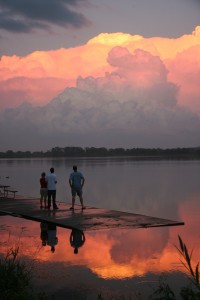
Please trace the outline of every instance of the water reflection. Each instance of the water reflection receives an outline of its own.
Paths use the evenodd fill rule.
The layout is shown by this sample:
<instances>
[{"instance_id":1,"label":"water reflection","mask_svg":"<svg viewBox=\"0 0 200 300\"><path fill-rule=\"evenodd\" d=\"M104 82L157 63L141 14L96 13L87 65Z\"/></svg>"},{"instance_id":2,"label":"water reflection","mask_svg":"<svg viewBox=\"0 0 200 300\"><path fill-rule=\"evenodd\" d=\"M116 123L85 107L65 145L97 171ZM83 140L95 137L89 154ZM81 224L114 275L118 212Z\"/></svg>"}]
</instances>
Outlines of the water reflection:
<instances>
[{"instance_id":1,"label":"water reflection","mask_svg":"<svg viewBox=\"0 0 200 300\"><path fill-rule=\"evenodd\" d=\"M41 222L40 226L41 230L40 237L42 241L42 246L46 246L46 245L50 246L52 254L53 253L55 252L55 247L58 243L57 230L56 225L51 223Z\"/></svg>"},{"instance_id":2,"label":"water reflection","mask_svg":"<svg viewBox=\"0 0 200 300\"><path fill-rule=\"evenodd\" d=\"M51 252L54 253L56 249L55 250L55 246L58 244L57 229L57 228L55 224L45 222L41 222L40 225L40 238L42 243L41 243L43 247L46 246L50 246ZM78 254L78 252L79 248L83 246L85 242L85 235L83 231L81 230L76 229L72 229L71 232L69 240L69 242L72 248L74 248L74 254Z\"/></svg>"},{"instance_id":3,"label":"water reflection","mask_svg":"<svg viewBox=\"0 0 200 300\"><path fill-rule=\"evenodd\" d=\"M54 224L48 224L47 237L47 245L51 247L51 252L54 253L55 251L55 247L58 243L58 239L57 234L56 225Z\"/></svg>"},{"instance_id":4,"label":"water reflection","mask_svg":"<svg viewBox=\"0 0 200 300\"><path fill-rule=\"evenodd\" d=\"M83 245L85 242L85 236L83 231L82 230L72 229L70 236L70 243L71 245L74 249L74 254L78 254L78 249L83 246Z\"/></svg>"},{"instance_id":5,"label":"water reflection","mask_svg":"<svg viewBox=\"0 0 200 300\"><path fill-rule=\"evenodd\" d=\"M6 251L10 248L20 244L20 256L31 261L37 261L37 267L35 270L35 276L39 279L37 283L40 287L49 285L53 289L55 278L57 283L56 288L64 291L66 287L73 286L74 290L77 289L76 282L82 282L89 288L93 282L93 288L97 288L106 282L118 288L123 289L123 283L126 288L133 289L133 281L138 286L138 281L155 281L155 276L159 277L159 274L164 273L178 276L176 272L179 271L179 275L186 271L179 262L179 256L174 245L178 245L177 235L180 234L190 249L194 248L193 256L195 265L199 259L198 254L200 250L199 237L199 227L194 226L199 223L199 217L198 212L194 207L199 207L199 197L183 203L180 209L180 214L186 222L186 226L141 229L125 229L85 232L71 230L53 226L50 224L34 222L22 219L5 216L0 216L0 231L1 235L0 250L0 256L5 255ZM78 247L78 255L73 255L72 246L74 250ZM48 236L50 231L50 243ZM53 246L55 251L51 250ZM177 276L175 280L177 285ZM193 226L194 230L190 230Z\"/></svg>"},{"instance_id":6,"label":"water reflection","mask_svg":"<svg viewBox=\"0 0 200 300\"><path fill-rule=\"evenodd\" d=\"M40 232L40 237L42 242L42 246L46 246L47 245L48 235L48 223L44 222L41 222L40 224L41 234Z\"/></svg>"},{"instance_id":7,"label":"water reflection","mask_svg":"<svg viewBox=\"0 0 200 300\"><path fill-rule=\"evenodd\" d=\"M51 246L46 243L48 234L40 223L6 216L0 216L0 256L5 255L8 249L20 244L20 255L24 258L38 263L35 270L38 287L54 290L56 280L56 289L65 293L67 287L79 291L81 286L85 292L84 296L93 289L96 293L92 299L97 299L97 290L101 293L103 289L108 290L120 290L121 294L140 288L144 291L148 284L154 280L156 287L159 276L162 273L169 275L173 285L183 284L186 272L179 261L179 255L175 247L178 243L178 233L191 251L193 248L193 265L197 264L199 260L200 246L200 235L199 231L200 221L199 215L200 209L200 187L199 183L200 161L186 162L139 162L124 160L114 161L74 159L75 160L35 160L1 161L1 174L10 175L10 179L4 179L5 184L8 180L10 185L19 188L22 195L39 196L38 185L38 175L43 170L48 170L50 165L54 164L58 170L60 179L58 187L58 199L71 202L71 195L67 183L67 175L73 164L78 164L86 175L88 186L86 184L85 198L88 205L166 218L185 222L185 226L126 230L84 231L84 237L79 233L79 244L84 243L78 249L78 255L74 255L74 248L69 241L73 230L58 227L54 228L53 239L55 244L57 236L57 242L54 246L55 251L51 252ZM65 296L56 299L79 299ZM73 216L75 219L80 212L75 211ZM55 212L49 212L50 216ZM139 288L138 282L142 282ZM42 246L43 242L47 246Z\"/></svg>"},{"instance_id":8,"label":"water reflection","mask_svg":"<svg viewBox=\"0 0 200 300\"><path fill-rule=\"evenodd\" d=\"M83 266L90 270L100 278L109 279L117 278L122 279L130 278L140 276L144 276L150 272L154 273L170 272L175 269L183 271L176 248L173 246L178 244L178 233L182 238L190 250L194 248L193 255L193 261L195 265L199 262L200 244L200 240L199 229L200 221L199 217L200 205L200 193L190 198L186 198L179 206L179 213L181 220L184 220L185 226L155 228L127 230L123 229L98 231L74 232L70 229L66 229L42 223L32 222L27 220L6 216L0 216L0 232L1 236L0 249L1 255L5 254L8 248L16 245L16 241L20 241L21 255L33 259L37 252L37 258L41 263L48 262L52 264L58 262L65 265L70 265ZM78 248L78 255L74 255L74 248ZM48 234L51 239L48 241Z\"/></svg>"}]
</instances>

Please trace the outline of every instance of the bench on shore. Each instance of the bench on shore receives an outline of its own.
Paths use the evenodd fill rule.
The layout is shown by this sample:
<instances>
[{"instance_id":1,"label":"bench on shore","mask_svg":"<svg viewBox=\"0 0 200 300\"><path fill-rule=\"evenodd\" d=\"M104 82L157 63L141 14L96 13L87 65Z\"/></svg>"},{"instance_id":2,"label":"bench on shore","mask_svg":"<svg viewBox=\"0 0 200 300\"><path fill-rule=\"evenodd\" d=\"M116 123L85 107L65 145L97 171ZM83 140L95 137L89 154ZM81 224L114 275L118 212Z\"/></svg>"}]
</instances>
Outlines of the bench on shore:
<instances>
[{"instance_id":1,"label":"bench on shore","mask_svg":"<svg viewBox=\"0 0 200 300\"><path fill-rule=\"evenodd\" d=\"M9 189L11 187L8 185L4 185L0 184L0 197L3 197L1 196L5 197L6 193L5 190Z\"/></svg>"},{"instance_id":2,"label":"bench on shore","mask_svg":"<svg viewBox=\"0 0 200 300\"><path fill-rule=\"evenodd\" d=\"M19 191L16 190L4 189L5 197L8 197L8 194L10 193L14 194L13 195L15 199L15 194Z\"/></svg>"}]
</instances>

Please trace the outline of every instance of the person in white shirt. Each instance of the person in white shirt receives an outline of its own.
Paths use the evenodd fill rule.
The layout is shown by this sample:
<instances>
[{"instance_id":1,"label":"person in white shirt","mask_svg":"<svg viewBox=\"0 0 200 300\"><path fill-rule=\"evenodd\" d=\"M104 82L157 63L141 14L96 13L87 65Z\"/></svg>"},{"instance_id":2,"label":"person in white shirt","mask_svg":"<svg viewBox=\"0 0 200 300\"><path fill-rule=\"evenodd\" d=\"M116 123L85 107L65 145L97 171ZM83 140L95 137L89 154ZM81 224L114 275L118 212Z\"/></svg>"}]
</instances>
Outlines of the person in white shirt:
<instances>
[{"instance_id":1,"label":"person in white shirt","mask_svg":"<svg viewBox=\"0 0 200 300\"><path fill-rule=\"evenodd\" d=\"M48 174L46 178L47 182L48 196L48 209L50 209L51 205L51 200L52 198L53 205L53 209L58 209L57 205L56 204L56 190L57 178L54 172L54 168L50 168L50 173Z\"/></svg>"}]
</instances>

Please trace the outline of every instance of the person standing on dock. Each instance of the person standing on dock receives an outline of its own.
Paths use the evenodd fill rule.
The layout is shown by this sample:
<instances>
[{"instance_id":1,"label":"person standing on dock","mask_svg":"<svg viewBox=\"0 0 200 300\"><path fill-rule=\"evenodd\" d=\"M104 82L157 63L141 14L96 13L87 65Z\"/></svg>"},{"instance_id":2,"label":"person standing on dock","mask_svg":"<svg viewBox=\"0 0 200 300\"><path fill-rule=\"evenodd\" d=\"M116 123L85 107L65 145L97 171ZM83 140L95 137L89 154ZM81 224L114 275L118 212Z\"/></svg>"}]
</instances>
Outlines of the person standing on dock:
<instances>
[{"instance_id":1,"label":"person standing on dock","mask_svg":"<svg viewBox=\"0 0 200 300\"><path fill-rule=\"evenodd\" d=\"M51 205L51 200L52 198L53 205L53 209L58 209L57 205L56 204L56 190L57 178L54 172L54 168L50 168L50 172L47 176L47 180L48 196L48 209L50 209Z\"/></svg>"},{"instance_id":2,"label":"person standing on dock","mask_svg":"<svg viewBox=\"0 0 200 300\"><path fill-rule=\"evenodd\" d=\"M47 182L45 177L46 175L44 171L41 175L40 182L40 207L42 210L43 206L44 208L48 208L47 203L47 196L48 192L47 187ZM43 205L43 200L44 201L44 207Z\"/></svg>"},{"instance_id":3,"label":"person standing on dock","mask_svg":"<svg viewBox=\"0 0 200 300\"><path fill-rule=\"evenodd\" d=\"M83 199L82 195L83 193L82 189L85 182L85 179L81 172L78 172L77 170L77 166L73 166L73 171L70 175L69 182L70 188L71 186L72 202L72 207L69 209L74 210L75 198L77 194L79 198L83 210L85 207L83 203Z\"/></svg>"}]
</instances>

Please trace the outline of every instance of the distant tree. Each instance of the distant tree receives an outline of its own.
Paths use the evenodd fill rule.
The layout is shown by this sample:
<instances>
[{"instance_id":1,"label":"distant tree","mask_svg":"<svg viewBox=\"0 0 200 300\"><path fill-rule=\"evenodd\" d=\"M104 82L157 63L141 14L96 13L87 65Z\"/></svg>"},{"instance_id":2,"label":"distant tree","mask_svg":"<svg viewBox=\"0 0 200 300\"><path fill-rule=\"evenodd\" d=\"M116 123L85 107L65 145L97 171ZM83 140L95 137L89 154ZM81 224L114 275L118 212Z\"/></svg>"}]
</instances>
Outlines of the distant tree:
<instances>
[{"instance_id":1,"label":"distant tree","mask_svg":"<svg viewBox=\"0 0 200 300\"><path fill-rule=\"evenodd\" d=\"M0 158L16 158L47 157L79 157L77 156L84 157L93 157L98 156L102 157L111 156L124 156L145 157L147 158L152 157L161 158L163 157L173 159L171 158L175 158L200 159L200 147L188 148L169 148L165 149L157 148L134 148L130 149L118 148L112 148L108 149L104 147L87 147L85 148L69 146L64 148L56 146L50 150L45 151L47 152L39 151L32 152L28 151L18 151L14 152L13 150L8 150L5 152L0 152Z\"/></svg>"},{"instance_id":2,"label":"distant tree","mask_svg":"<svg viewBox=\"0 0 200 300\"><path fill-rule=\"evenodd\" d=\"M111 148L108 150L108 153L112 156L118 156L125 155L126 154L126 150L123 148L113 148L115 149Z\"/></svg>"},{"instance_id":3,"label":"distant tree","mask_svg":"<svg viewBox=\"0 0 200 300\"><path fill-rule=\"evenodd\" d=\"M74 156L84 156L85 154L85 150L83 148L79 147L66 147L65 146L64 151L65 156L69 156L67 157Z\"/></svg>"},{"instance_id":4,"label":"distant tree","mask_svg":"<svg viewBox=\"0 0 200 300\"><path fill-rule=\"evenodd\" d=\"M85 150L87 156L107 156L108 154L108 150L106 148L102 147L98 148L92 147L86 147Z\"/></svg>"}]
</instances>

